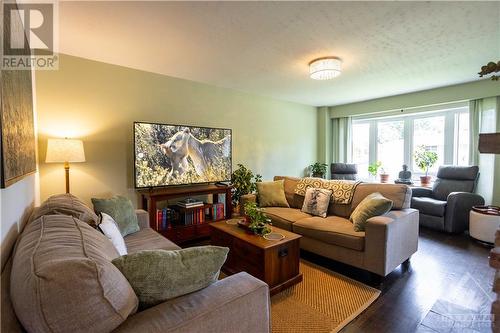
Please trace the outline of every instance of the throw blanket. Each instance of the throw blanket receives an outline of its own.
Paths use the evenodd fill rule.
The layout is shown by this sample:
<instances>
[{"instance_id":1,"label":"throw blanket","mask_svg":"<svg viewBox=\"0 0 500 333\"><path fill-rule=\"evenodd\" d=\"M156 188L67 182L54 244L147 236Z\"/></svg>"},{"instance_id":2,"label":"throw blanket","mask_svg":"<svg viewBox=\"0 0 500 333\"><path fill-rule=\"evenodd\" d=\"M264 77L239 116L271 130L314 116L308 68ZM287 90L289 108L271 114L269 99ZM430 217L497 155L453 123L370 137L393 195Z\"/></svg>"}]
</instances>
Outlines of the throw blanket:
<instances>
[{"instance_id":1,"label":"throw blanket","mask_svg":"<svg viewBox=\"0 0 500 333\"><path fill-rule=\"evenodd\" d=\"M309 188L318 188L330 190L332 191L332 197L334 202L340 204L350 204L356 187L361 181L341 180L327 180L319 178L305 177L305 178L300 179L294 191L297 195L305 196L306 190Z\"/></svg>"}]
</instances>

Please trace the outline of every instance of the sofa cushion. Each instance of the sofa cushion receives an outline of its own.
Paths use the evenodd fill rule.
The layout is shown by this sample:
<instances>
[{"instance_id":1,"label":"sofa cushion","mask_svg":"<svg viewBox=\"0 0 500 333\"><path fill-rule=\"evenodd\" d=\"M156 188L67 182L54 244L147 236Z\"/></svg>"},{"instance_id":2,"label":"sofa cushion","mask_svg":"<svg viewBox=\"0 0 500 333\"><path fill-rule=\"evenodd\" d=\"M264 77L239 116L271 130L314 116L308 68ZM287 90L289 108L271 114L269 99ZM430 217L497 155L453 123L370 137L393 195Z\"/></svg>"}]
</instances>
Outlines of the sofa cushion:
<instances>
[{"instance_id":1,"label":"sofa cushion","mask_svg":"<svg viewBox=\"0 0 500 333\"><path fill-rule=\"evenodd\" d=\"M229 251L228 247L208 246L199 246L174 251L156 250L142 251L114 259L112 263L124 274L138 296L141 308L145 308L156 305L164 301L202 289L217 281L221 268L225 261Z\"/></svg>"},{"instance_id":2,"label":"sofa cushion","mask_svg":"<svg viewBox=\"0 0 500 333\"><path fill-rule=\"evenodd\" d=\"M109 215L114 219L118 226L123 237L124 236L139 231L139 227L136 213L131 201L129 199L122 196L115 196L108 199L103 199L93 198L91 199L94 206L94 210L99 213L103 212Z\"/></svg>"},{"instance_id":3,"label":"sofa cushion","mask_svg":"<svg viewBox=\"0 0 500 333\"><path fill-rule=\"evenodd\" d=\"M263 208L264 213L271 219L273 225L283 229L291 231L292 229L291 225L298 220L306 218L311 217L311 215L303 212L301 210L294 208L272 207Z\"/></svg>"},{"instance_id":4,"label":"sofa cushion","mask_svg":"<svg viewBox=\"0 0 500 333\"><path fill-rule=\"evenodd\" d=\"M349 204L340 204L336 203L332 200L330 200L330 202L328 210L328 215L334 215L349 218L351 211L351 205Z\"/></svg>"},{"instance_id":5,"label":"sofa cushion","mask_svg":"<svg viewBox=\"0 0 500 333\"><path fill-rule=\"evenodd\" d=\"M332 194L332 191L324 189L316 188L307 188L304 203L301 211L307 213L317 216L326 217L329 206L330 199Z\"/></svg>"},{"instance_id":6,"label":"sofa cushion","mask_svg":"<svg viewBox=\"0 0 500 333\"><path fill-rule=\"evenodd\" d=\"M241 272L224 278L197 292L175 298L140 312L132 316L112 333L120 333L221 333L246 332L251 333L270 332L270 310L269 289L267 284L245 272Z\"/></svg>"},{"instance_id":7,"label":"sofa cushion","mask_svg":"<svg viewBox=\"0 0 500 333\"><path fill-rule=\"evenodd\" d=\"M365 232L358 232L354 231L352 223L347 219L336 216L329 216L325 218L317 217L313 217L301 219L295 222L292 227L293 232L300 234L306 237L312 238L323 242L355 250L362 251L364 250L365 238Z\"/></svg>"},{"instance_id":8,"label":"sofa cushion","mask_svg":"<svg viewBox=\"0 0 500 333\"><path fill-rule=\"evenodd\" d=\"M177 250L181 248L157 232L150 228L146 228L134 233L128 235L124 237L125 243L129 254L137 252L143 250L154 250L158 249L169 250Z\"/></svg>"},{"instance_id":9,"label":"sofa cushion","mask_svg":"<svg viewBox=\"0 0 500 333\"><path fill-rule=\"evenodd\" d=\"M438 172L436 177L442 179L465 180L476 180L477 176L479 172L479 166L459 166L443 165L439 167Z\"/></svg>"},{"instance_id":10,"label":"sofa cushion","mask_svg":"<svg viewBox=\"0 0 500 333\"><path fill-rule=\"evenodd\" d=\"M56 214L73 216L81 221L85 222L94 227L96 227L99 220L99 217L95 214L93 210L86 205L77 197L71 194L60 194L58 195L53 195L43 202L40 207L36 208L30 218L30 221L33 221L44 215L54 215Z\"/></svg>"},{"instance_id":11,"label":"sofa cushion","mask_svg":"<svg viewBox=\"0 0 500 333\"><path fill-rule=\"evenodd\" d=\"M432 190L433 195L436 199L445 201L451 192L473 192L474 187L475 185L475 181L460 180L442 179L437 178L434 182Z\"/></svg>"},{"instance_id":12,"label":"sofa cushion","mask_svg":"<svg viewBox=\"0 0 500 333\"><path fill-rule=\"evenodd\" d=\"M276 180L278 181L260 182L256 183L257 190L259 203L259 206L264 207L290 207L285 196L284 187L284 180Z\"/></svg>"},{"instance_id":13,"label":"sofa cushion","mask_svg":"<svg viewBox=\"0 0 500 333\"><path fill-rule=\"evenodd\" d=\"M27 225L19 240L14 254L11 278L11 291L12 303L19 320L28 332L109 332L121 324L128 316L137 310L138 300L131 286L121 273L110 261L119 255L109 240L102 234L85 223L67 215L45 215Z\"/></svg>"},{"instance_id":14,"label":"sofa cushion","mask_svg":"<svg viewBox=\"0 0 500 333\"><path fill-rule=\"evenodd\" d=\"M398 210L403 209L410 208L411 198L411 189L407 185L401 184L389 184L367 183L362 183L357 186L355 191L351 205L351 213L360 202L367 196L372 193L378 192L386 198L392 201L393 205L392 209Z\"/></svg>"},{"instance_id":15,"label":"sofa cushion","mask_svg":"<svg viewBox=\"0 0 500 333\"><path fill-rule=\"evenodd\" d=\"M284 180L284 184L285 196L290 207L292 208L296 208L301 209L304 200L304 196L297 195L295 192L295 189L300 179L301 178L292 177L280 176L276 176L275 175L274 180Z\"/></svg>"},{"instance_id":16,"label":"sofa cushion","mask_svg":"<svg viewBox=\"0 0 500 333\"><path fill-rule=\"evenodd\" d=\"M418 210L422 213L428 215L443 217L445 213L447 202L426 197L413 197L411 203L412 201L412 207Z\"/></svg>"}]
</instances>

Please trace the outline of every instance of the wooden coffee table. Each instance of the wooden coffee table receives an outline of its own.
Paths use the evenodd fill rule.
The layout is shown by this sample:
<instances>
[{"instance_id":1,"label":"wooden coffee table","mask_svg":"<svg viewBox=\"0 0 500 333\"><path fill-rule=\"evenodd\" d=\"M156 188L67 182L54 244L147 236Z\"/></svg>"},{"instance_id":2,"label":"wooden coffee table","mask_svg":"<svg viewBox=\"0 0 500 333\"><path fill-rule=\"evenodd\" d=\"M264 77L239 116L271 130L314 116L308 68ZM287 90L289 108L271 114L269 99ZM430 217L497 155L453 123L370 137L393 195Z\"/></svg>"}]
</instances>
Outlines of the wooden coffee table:
<instances>
[{"instance_id":1,"label":"wooden coffee table","mask_svg":"<svg viewBox=\"0 0 500 333\"><path fill-rule=\"evenodd\" d=\"M285 236L283 240L267 240L260 236L249 234L244 230L236 225L226 223L226 221L219 221L221 222L210 223L211 235L211 245L224 246L230 249L227 260L221 270L227 274L233 274L244 271L260 279L269 285L271 295L278 293L278 292L302 281L302 275L299 270L300 252L299 241L302 236L273 226L272 230Z\"/></svg>"}]
</instances>

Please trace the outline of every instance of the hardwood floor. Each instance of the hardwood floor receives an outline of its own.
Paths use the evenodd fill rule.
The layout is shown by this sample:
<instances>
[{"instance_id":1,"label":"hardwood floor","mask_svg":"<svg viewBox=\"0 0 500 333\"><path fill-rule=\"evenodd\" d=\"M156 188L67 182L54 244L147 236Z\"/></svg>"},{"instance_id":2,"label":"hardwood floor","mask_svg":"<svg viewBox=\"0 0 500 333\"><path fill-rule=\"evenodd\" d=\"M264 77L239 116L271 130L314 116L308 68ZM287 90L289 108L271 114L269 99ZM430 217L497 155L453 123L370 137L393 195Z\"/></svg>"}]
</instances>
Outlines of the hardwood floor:
<instances>
[{"instance_id":1,"label":"hardwood floor","mask_svg":"<svg viewBox=\"0 0 500 333\"><path fill-rule=\"evenodd\" d=\"M409 264L403 264L382 280L373 278L373 274L302 250L301 257L381 290L381 296L364 312L344 328L340 333L437 333L459 333L491 332L490 323L490 308L495 295L491 290L495 271L487 265L490 248L473 240L467 234L453 235L420 228L419 249L412 257ZM208 245L210 240L182 246Z\"/></svg>"},{"instance_id":2,"label":"hardwood floor","mask_svg":"<svg viewBox=\"0 0 500 333\"><path fill-rule=\"evenodd\" d=\"M468 235L450 235L425 229L420 229L419 249L408 265L402 265L380 282L376 283L369 273L305 252L300 255L305 259L312 261L352 278L380 289L382 293L378 300L363 313L341 331L342 333L361 332L395 332L399 333L414 332L422 333L427 332L491 332L489 320L490 307L495 293L491 291L494 272L488 265L489 248L470 239Z\"/></svg>"}]
</instances>

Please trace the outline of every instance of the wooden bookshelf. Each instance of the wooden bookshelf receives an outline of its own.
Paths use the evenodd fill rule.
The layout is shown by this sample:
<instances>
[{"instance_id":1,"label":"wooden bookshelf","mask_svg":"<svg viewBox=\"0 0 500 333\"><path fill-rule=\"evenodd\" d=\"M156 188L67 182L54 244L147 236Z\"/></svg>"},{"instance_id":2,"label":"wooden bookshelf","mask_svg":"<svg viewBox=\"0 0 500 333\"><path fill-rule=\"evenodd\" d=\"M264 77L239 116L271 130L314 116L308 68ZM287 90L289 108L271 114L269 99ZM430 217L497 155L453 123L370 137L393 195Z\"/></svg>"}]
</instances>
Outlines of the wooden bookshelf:
<instances>
[{"instance_id":1,"label":"wooden bookshelf","mask_svg":"<svg viewBox=\"0 0 500 333\"><path fill-rule=\"evenodd\" d=\"M157 228L156 221L156 214L159 202L177 198L198 196L201 195L212 195L214 204L219 202L219 194L225 194L225 216L230 217L232 213L231 186L220 186L209 184L211 185L202 185L184 186L161 188L145 189L137 190L141 197L142 208L148 211L150 226L172 241L179 244L189 241L205 238L210 236L210 231L209 224L223 219L214 220L206 217L204 222L200 223L185 225L172 223L168 229L162 230ZM195 207L189 208L178 207L180 212L199 209L202 207ZM205 204L202 209L211 208L212 204Z\"/></svg>"}]
</instances>

